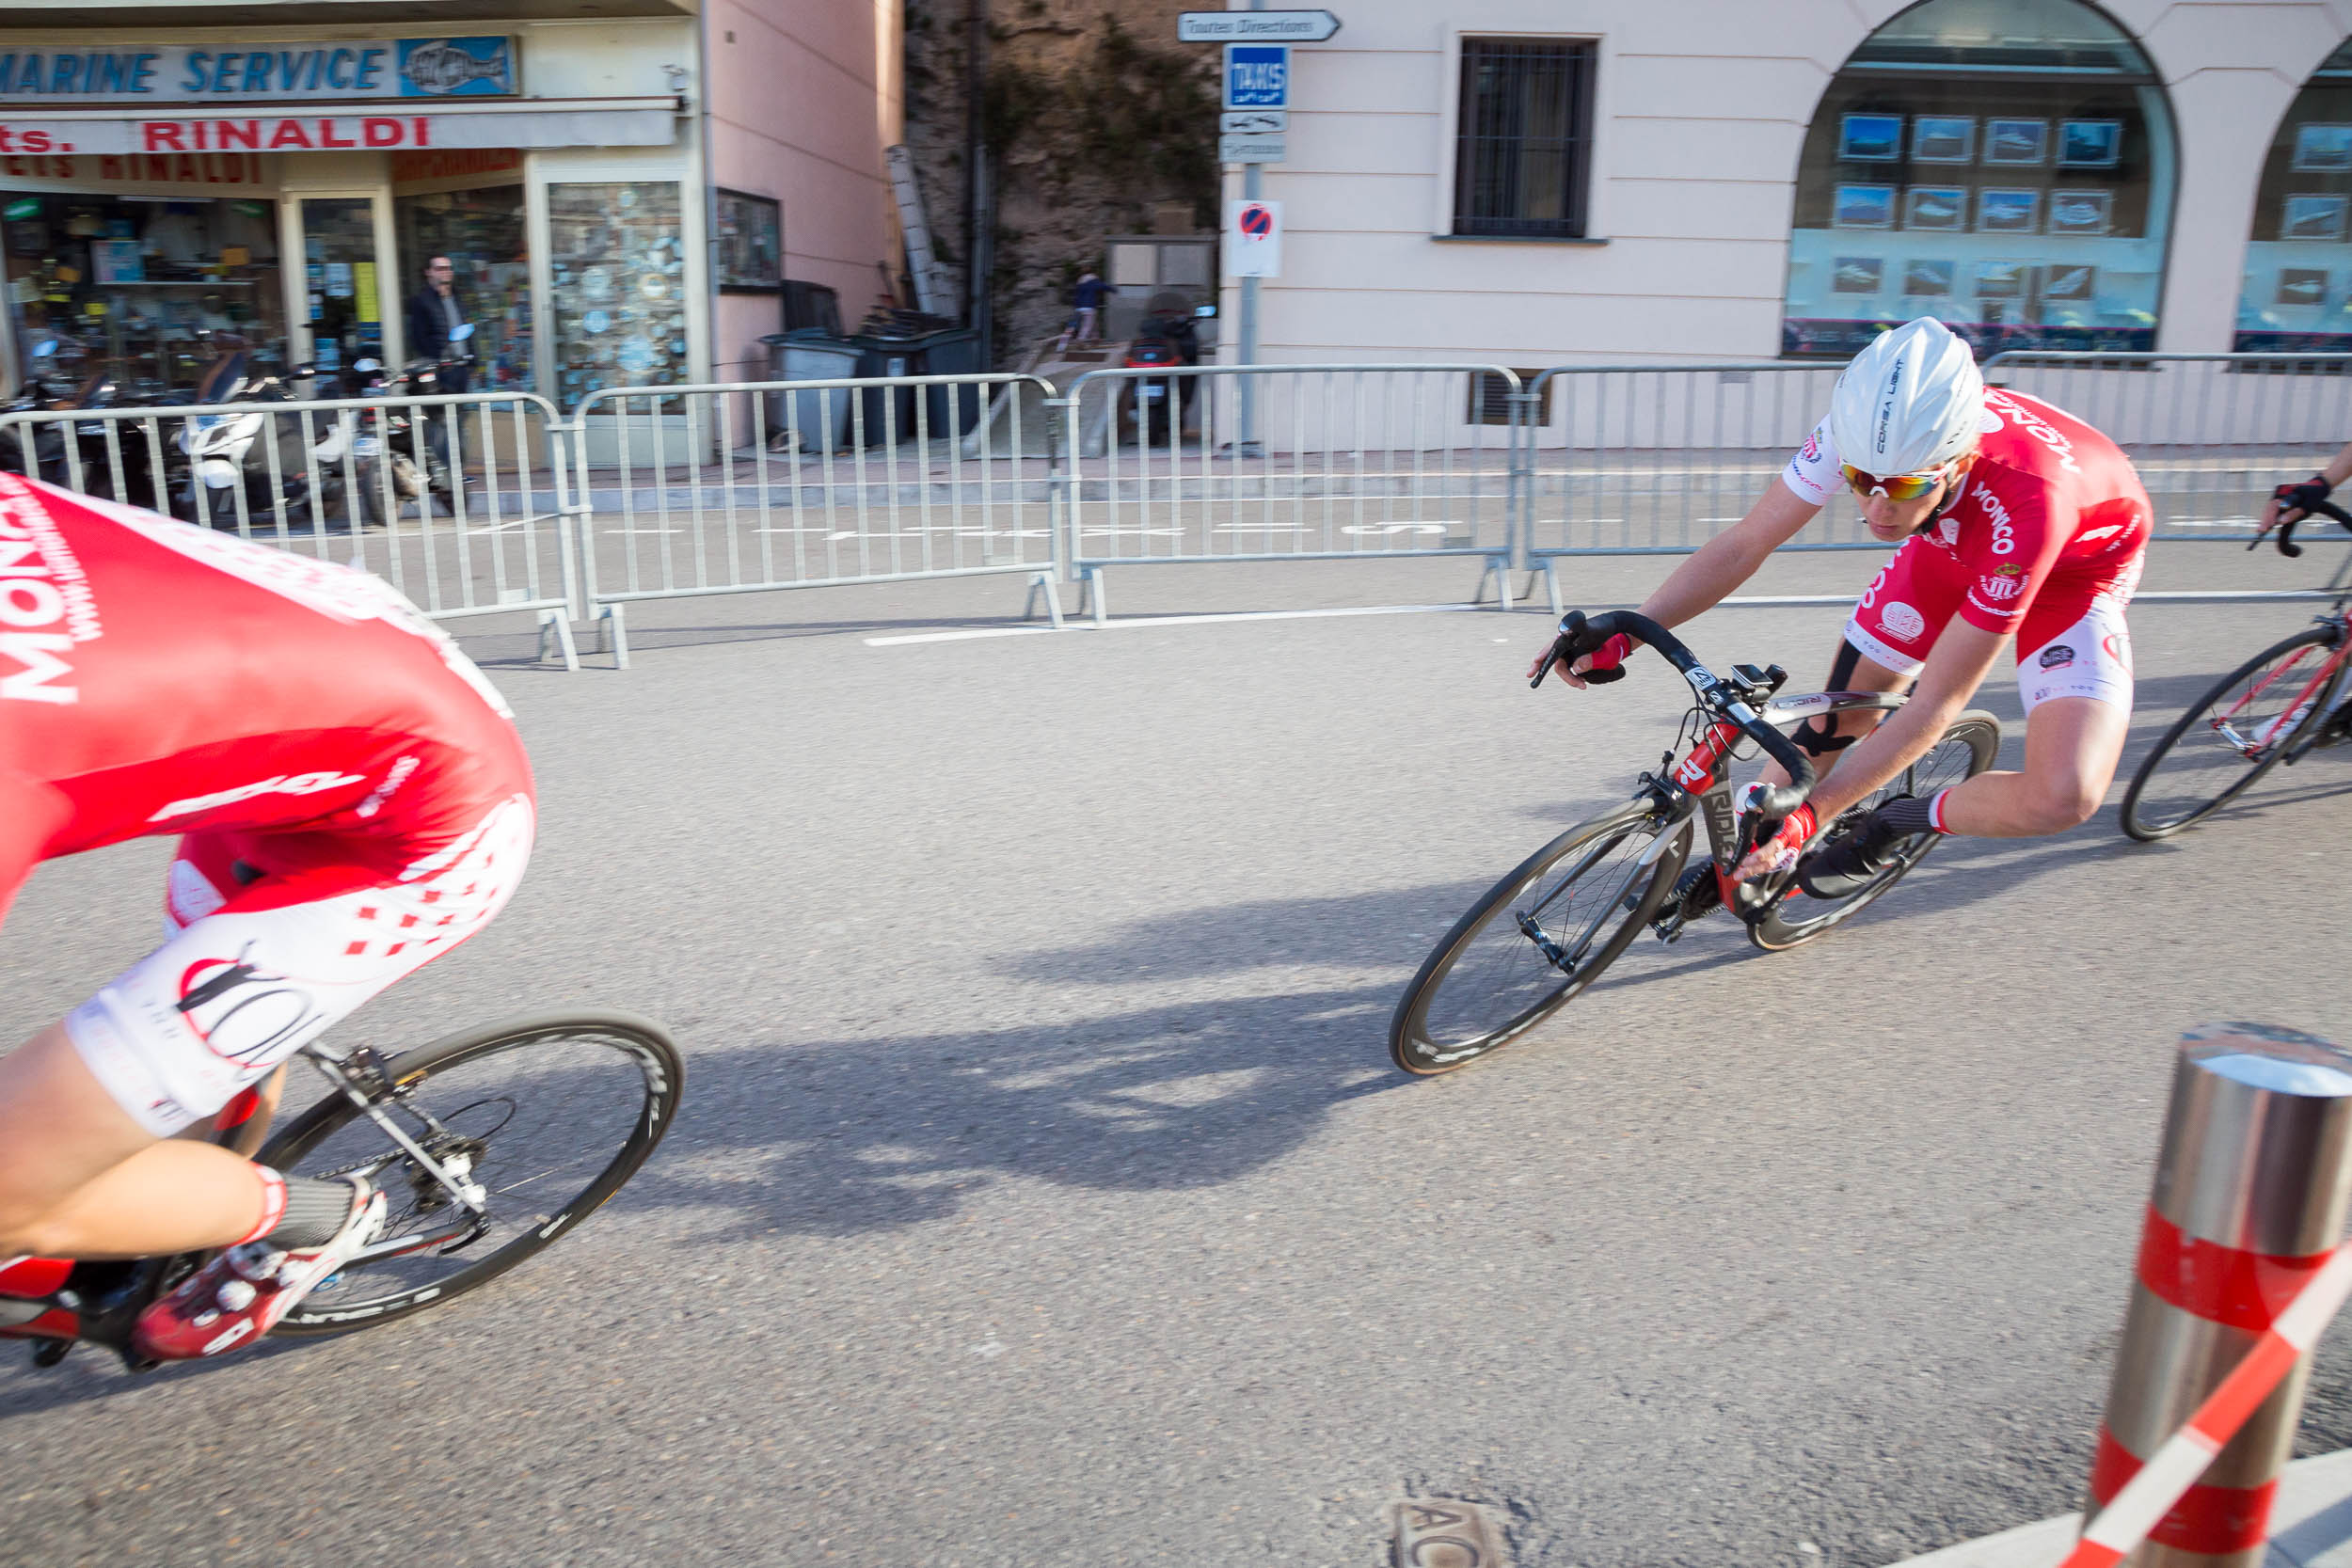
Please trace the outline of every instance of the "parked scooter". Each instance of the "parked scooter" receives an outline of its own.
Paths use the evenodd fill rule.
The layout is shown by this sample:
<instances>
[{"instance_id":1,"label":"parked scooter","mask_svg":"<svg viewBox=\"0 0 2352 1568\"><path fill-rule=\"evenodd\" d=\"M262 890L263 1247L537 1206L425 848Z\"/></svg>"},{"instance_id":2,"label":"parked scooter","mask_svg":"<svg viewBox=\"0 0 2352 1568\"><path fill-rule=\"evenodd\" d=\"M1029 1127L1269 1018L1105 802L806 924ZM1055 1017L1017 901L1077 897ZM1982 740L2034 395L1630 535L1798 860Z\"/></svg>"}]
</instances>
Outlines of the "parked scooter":
<instances>
[{"instance_id":1,"label":"parked scooter","mask_svg":"<svg viewBox=\"0 0 2352 1568\"><path fill-rule=\"evenodd\" d=\"M241 520L308 521L341 494L340 464L352 431L342 420L247 408L230 413L191 413L184 420L176 444L189 462L179 499L189 520L234 531ZM318 373L308 364L294 366L283 375L254 370L241 342L218 357L200 378L194 402L200 406L231 403L262 404L292 401L291 384L313 381ZM311 475L320 477L315 497Z\"/></svg>"}]
</instances>

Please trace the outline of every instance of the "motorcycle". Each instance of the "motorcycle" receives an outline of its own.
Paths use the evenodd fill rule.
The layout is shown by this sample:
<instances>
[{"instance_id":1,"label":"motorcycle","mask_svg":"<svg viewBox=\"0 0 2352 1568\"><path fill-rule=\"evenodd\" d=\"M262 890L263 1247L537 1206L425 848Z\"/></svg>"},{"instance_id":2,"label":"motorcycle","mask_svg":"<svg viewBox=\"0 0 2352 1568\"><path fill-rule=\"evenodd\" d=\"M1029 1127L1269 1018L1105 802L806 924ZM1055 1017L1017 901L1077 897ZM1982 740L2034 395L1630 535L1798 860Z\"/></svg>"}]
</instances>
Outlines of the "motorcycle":
<instances>
[{"instance_id":1,"label":"motorcycle","mask_svg":"<svg viewBox=\"0 0 2352 1568\"><path fill-rule=\"evenodd\" d=\"M0 468L33 475L54 484L109 499L135 499L150 468L147 451L135 440L125 440L116 421L95 420L46 421L24 427L0 443ZM110 361L93 358L82 344L68 337L48 336L32 347L33 373L20 396L7 404L4 412L99 410L142 400L137 394L127 394ZM123 496L115 494L118 473L122 481Z\"/></svg>"},{"instance_id":2,"label":"motorcycle","mask_svg":"<svg viewBox=\"0 0 2352 1568\"><path fill-rule=\"evenodd\" d=\"M1120 430L1140 444L1177 444L1185 433L1195 430L1194 412L1200 378L1184 374L1161 377L1138 377L1121 382L1118 407ZM1201 353L1192 308L1188 307L1156 309L1142 320L1121 360L1127 368L1182 367L1199 364Z\"/></svg>"}]
</instances>

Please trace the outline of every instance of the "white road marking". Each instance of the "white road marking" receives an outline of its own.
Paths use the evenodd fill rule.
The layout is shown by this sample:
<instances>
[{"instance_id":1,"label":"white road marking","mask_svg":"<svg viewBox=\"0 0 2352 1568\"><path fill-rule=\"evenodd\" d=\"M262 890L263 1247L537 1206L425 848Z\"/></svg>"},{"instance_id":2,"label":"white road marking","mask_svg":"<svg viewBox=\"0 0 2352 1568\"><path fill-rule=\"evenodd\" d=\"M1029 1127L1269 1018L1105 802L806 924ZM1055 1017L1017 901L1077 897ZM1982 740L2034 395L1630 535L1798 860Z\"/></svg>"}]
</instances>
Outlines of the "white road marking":
<instances>
[{"instance_id":1,"label":"white road marking","mask_svg":"<svg viewBox=\"0 0 2352 1568\"><path fill-rule=\"evenodd\" d=\"M1350 607L1295 610L1228 612L1115 619L1099 626L1074 617L1065 624L1071 629L1105 631L1166 626L1360 616L1461 612L1486 610L1487 606L1468 604L1438 604L1374 607ZM1037 626L1005 626L864 639L866 645L879 647L1007 637L1052 634L1053 628Z\"/></svg>"}]
</instances>

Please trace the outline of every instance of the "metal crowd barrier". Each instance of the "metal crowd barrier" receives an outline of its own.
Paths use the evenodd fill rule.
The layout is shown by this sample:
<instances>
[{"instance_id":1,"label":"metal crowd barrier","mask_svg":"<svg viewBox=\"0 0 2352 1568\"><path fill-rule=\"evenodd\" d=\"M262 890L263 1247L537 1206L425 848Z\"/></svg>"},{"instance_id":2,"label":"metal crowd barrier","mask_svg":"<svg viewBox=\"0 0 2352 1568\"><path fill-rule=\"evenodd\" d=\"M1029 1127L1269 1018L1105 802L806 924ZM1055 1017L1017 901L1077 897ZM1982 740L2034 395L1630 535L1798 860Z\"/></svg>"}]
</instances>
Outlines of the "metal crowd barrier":
<instances>
[{"instance_id":1,"label":"metal crowd barrier","mask_svg":"<svg viewBox=\"0 0 2352 1568\"><path fill-rule=\"evenodd\" d=\"M604 624L617 666L628 662L624 610L630 601L1025 572L1059 626L1057 539L1051 478L1060 466L1049 418L1043 457L1028 457L1020 396L1010 397L1009 423L985 413L999 389L1033 384L1052 397L1051 385L1025 375L986 375L718 384L597 390L581 403L569 428L574 449L586 612Z\"/></svg>"},{"instance_id":2,"label":"metal crowd barrier","mask_svg":"<svg viewBox=\"0 0 2352 1568\"><path fill-rule=\"evenodd\" d=\"M1483 558L1508 608L1512 539L1512 415L1520 379L1505 368L1470 363L1125 367L1087 372L1056 404L1068 420L1057 483L1066 498L1067 560L1098 623L1105 617L1104 575L1111 566L1225 562L1472 556Z\"/></svg>"},{"instance_id":3,"label":"metal crowd barrier","mask_svg":"<svg viewBox=\"0 0 2352 1568\"><path fill-rule=\"evenodd\" d=\"M1688 553L1743 515L1825 412L1839 364L1579 365L1521 377L1501 365L1412 364L1128 367L1089 372L1060 391L1040 377L1006 374L606 388L565 416L545 398L521 392L0 414L0 465L269 544L374 570L439 619L529 611L573 668L572 621L601 621L616 663L627 664L626 605L636 600L1017 573L1059 626L1059 583L1077 581L1100 622L1109 567L1223 562L1476 557L1509 609L1515 570L1539 572L1559 599L1558 560L1581 555ZM2006 353L1987 361L1988 379L2044 397L2116 436L2148 482L2162 540L2244 538L2272 484L2317 467L2352 432L2352 355L2132 355ZM1799 549L1878 548L1842 497L1792 543ZM216 435L247 416L259 422L241 451L206 457Z\"/></svg>"},{"instance_id":4,"label":"metal crowd barrier","mask_svg":"<svg viewBox=\"0 0 2352 1568\"><path fill-rule=\"evenodd\" d=\"M2322 466L2352 436L2352 355L2017 353L1994 355L1983 366L1988 380L2050 402L2110 436L2133 459L2155 510L2155 540L2173 541L2245 537L2278 483L2302 478Z\"/></svg>"},{"instance_id":5,"label":"metal crowd barrier","mask_svg":"<svg viewBox=\"0 0 2352 1568\"><path fill-rule=\"evenodd\" d=\"M1688 553L1742 516L1823 416L1841 365L1747 363L1657 366L1600 365L1555 367L1538 373L1522 397L1518 468L1522 567L1542 571L1558 597L1553 559L1563 556ZM1788 546L1801 550L1879 548L1846 501L1836 499Z\"/></svg>"},{"instance_id":6,"label":"metal crowd barrier","mask_svg":"<svg viewBox=\"0 0 2352 1568\"><path fill-rule=\"evenodd\" d=\"M569 622L580 616L557 410L530 393L500 392L352 400L319 400L23 412L0 416L0 465L76 491L139 506L260 543L366 569L386 578L436 620L522 611L538 615L544 651L550 641L576 668ZM251 420L250 436L225 444Z\"/></svg>"}]
</instances>

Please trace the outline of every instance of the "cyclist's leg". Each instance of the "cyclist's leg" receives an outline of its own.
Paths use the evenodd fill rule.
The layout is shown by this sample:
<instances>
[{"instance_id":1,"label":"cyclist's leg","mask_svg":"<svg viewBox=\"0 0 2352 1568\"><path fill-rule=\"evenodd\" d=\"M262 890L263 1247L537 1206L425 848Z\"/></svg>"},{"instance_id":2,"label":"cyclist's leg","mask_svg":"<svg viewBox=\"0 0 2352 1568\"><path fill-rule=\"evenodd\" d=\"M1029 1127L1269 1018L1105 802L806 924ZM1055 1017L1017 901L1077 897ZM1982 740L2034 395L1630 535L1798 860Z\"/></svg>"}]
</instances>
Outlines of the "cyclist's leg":
<instances>
[{"instance_id":1,"label":"cyclist's leg","mask_svg":"<svg viewBox=\"0 0 2352 1568\"><path fill-rule=\"evenodd\" d=\"M417 864L409 880L336 863L334 841L314 838L189 840L172 869L170 899L185 926L39 1041L22 1066L0 1062L0 1127L32 1126L26 1144L0 1141L0 1236L11 1249L74 1257L137 1256L239 1242L263 1212L268 1178L230 1152L173 1137L272 1073L284 1059L381 990L481 928L507 899L526 865L532 830L529 800L518 796L497 806L466 836ZM230 844L257 877L230 876ZM87 1091L95 1084L117 1114L110 1120ZM55 1134L34 1126L44 1114L59 1118ZM242 1205L230 1200L239 1180L247 1196ZM56 1056L61 1043L79 1073Z\"/></svg>"},{"instance_id":2,"label":"cyclist's leg","mask_svg":"<svg viewBox=\"0 0 2352 1568\"><path fill-rule=\"evenodd\" d=\"M2122 594L2101 592L2055 600L2045 615L2038 601L2019 636L2018 682L2026 715L2026 764L2023 772L1987 771L1947 791L1940 819L1946 832L1990 837L2031 837L2062 832L2088 819L2099 807L2117 769L2128 733L2133 695L2130 644L2125 620L2128 584Z\"/></svg>"},{"instance_id":3,"label":"cyclist's leg","mask_svg":"<svg viewBox=\"0 0 2352 1568\"><path fill-rule=\"evenodd\" d=\"M0 1065L0 1256L138 1257L229 1244L246 1236L263 1214L264 1193L252 1164L225 1149L179 1139L163 1140L125 1111L85 1064L62 1023L52 1025L1 1061Z\"/></svg>"}]
</instances>

